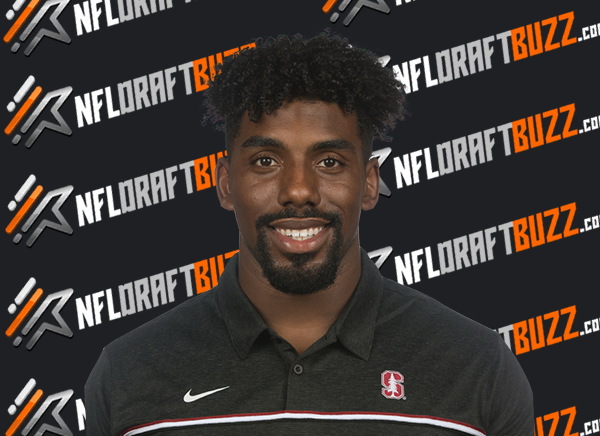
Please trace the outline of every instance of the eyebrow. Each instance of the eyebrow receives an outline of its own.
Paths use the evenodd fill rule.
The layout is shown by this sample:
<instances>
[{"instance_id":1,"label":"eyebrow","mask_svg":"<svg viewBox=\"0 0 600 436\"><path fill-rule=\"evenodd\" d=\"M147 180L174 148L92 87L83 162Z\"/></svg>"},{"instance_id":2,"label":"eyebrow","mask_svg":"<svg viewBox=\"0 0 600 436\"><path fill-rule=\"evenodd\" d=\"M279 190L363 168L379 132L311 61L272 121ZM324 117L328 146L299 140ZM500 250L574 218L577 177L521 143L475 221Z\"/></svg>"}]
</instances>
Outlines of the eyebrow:
<instances>
[{"instance_id":1,"label":"eyebrow","mask_svg":"<svg viewBox=\"0 0 600 436\"><path fill-rule=\"evenodd\" d=\"M270 147L282 150L289 150L289 148L282 142L273 138L262 136L252 136L245 141L241 146L241 149L247 149L265 147ZM331 150L356 150L356 148L349 140L339 138L341 139L336 139L323 141L312 144L311 149L312 152L330 149Z\"/></svg>"}]
</instances>

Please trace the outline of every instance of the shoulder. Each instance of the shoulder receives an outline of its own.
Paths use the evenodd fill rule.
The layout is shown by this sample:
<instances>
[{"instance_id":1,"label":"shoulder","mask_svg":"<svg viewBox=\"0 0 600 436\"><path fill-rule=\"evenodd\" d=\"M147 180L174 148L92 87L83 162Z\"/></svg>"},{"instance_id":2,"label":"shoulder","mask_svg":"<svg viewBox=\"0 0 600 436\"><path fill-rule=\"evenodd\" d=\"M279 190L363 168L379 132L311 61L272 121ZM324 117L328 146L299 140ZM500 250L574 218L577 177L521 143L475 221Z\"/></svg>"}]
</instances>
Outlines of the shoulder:
<instances>
[{"instance_id":1,"label":"shoulder","mask_svg":"<svg viewBox=\"0 0 600 436\"><path fill-rule=\"evenodd\" d=\"M500 335L495 331L451 309L434 299L418 291L384 277L384 288L376 325L385 330L404 331L407 336L433 343L440 347L451 346L452 349L460 352L477 350L478 354L491 354L497 357L497 353L510 350L505 346L506 350L501 349L503 344Z\"/></svg>"},{"instance_id":2,"label":"shoulder","mask_svg":"<svg viewBox=\"0 0 600 436\"><path fill-rule=\"evenodd\" d=\"M146 357L151 358L162 353L166 355L189 347L192 340L198 347L203 341L207 332L217 333L220 327L226 329L220 315L216 297L217 287L204 293L197 295L182 303L165 313L140 326L110 343L105 349L111 360L128 361L134 358L139 362L140 358Z\"/></svg>"},{"instance_id":3,"label":"shoulder","mask_svg":"<svg viewBox=\"0 0 600 436\"><path fill-rule=\"evenodd\" d=\"M230 359L235 354L229 340L228 331L220 313L217 297L218 287L191 298L167 312L115 340L105 347L86 384L86 409L89 405L91 435L121 434L123 430L143 422L156 421L156 411L163 411L167 414L180 403L181 398L190 386L191 380L209 380L217 358Z\"/></svg>"},{"instance_id":4,"label":"shoulder","mask_svg":"<svg viewBox=\"0 0 600 436\"><path fill-rule=\"evenodd\" d=\"M528 381L515 356L498 333L447 307L436 300L416 290L384 278L384 287L375 330L376 347L381 356L395 358L405 377L409 378L422 392L426 392L428 400L435 398L449 416L458 416L463 421L485 428L488 434L533 434L533 397ZM445 403L448 392L452 394L450 403Z\"/></svg>"}]
</instances>

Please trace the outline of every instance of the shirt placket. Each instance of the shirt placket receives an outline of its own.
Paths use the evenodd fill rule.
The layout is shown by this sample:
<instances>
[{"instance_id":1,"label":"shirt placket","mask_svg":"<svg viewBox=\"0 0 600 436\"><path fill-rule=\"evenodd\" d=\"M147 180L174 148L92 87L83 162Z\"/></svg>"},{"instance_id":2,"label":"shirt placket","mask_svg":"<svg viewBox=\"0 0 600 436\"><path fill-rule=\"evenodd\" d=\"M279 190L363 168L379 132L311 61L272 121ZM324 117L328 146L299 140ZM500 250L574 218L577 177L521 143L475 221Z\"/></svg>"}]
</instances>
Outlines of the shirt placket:
<instances>
[{"instance_id":1,"label":"shirt placket","mask_svg":"<svg viewBox=\"0 0 600 436\"><path fill-rule=\"evenodd\" d=\"M337 341L335 333L332 327L329 332L312 345L300 356L290 343L273 332L272 333L274 343L288 367L286 389L285 410L311 410L311 405L306 403L306 384L310 381L314 383L314 378L319 376L312 371L311 364L313 354L324 352L324 348Z\"/></svg>"}]
</instances>

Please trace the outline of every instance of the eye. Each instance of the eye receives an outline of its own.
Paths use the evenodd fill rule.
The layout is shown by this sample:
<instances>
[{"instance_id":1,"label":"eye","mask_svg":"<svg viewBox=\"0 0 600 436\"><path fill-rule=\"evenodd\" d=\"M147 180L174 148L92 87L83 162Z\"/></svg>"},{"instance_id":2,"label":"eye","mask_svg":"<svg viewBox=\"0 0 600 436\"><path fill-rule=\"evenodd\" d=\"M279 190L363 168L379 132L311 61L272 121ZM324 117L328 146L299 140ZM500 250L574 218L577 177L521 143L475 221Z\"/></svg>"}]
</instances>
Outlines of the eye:
<instances>
[{"instance_id":1,"label":"eye","mask_svg":"<svg viewBox=\"0 0 600 436\"><path fill-rule=\"evenodd\" d=\"M253 163L258 166L263 167L275 166L277 164L275 160L272 158L268 156L259 156Z\"/></svg>"},{"instance_id":2,"label":"eye","mask_svg":"<svg viewBox=\"0 0 600 436\"><path fill-rule=\"evenodd\" d=\"M342 165L340 161L339 160L332 157L328 157L319 162L318 166L323 167L330 168L334 168Z\"/></svg>"}]
</instances>

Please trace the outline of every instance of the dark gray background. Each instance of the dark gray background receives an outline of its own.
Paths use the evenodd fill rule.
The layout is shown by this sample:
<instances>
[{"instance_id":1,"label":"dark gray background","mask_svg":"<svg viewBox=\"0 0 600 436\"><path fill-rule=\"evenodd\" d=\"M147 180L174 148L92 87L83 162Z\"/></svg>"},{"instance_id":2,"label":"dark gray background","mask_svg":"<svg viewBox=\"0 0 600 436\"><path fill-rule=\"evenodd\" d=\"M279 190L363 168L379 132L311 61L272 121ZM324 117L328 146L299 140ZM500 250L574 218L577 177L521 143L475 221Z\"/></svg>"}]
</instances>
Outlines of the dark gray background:
<instances>
[{"instance_id":1,"label":"dark gray background","mask_svg":"<svg viewBox=\"0 0 600 436\"><path fill-rule=\"evenodd\" d=\"M45 38L29 58L3 47L1 100L4 108L30 73L45 92L71 85L75 91L60 111L74 131L71 138L46 130L30 150L3 139L0 163L1 191L6 225L14 214L5 208L28 175L34 173L46 191L73 184L75 191L62 209L74 230L72 237L46 229L31 250L5 234L2 246L2 306L5 310L31 275L46 294L73 287L74 295L61 313L75 333L72 340L47 332L32 351L12 347L12 340L4 337L2 397L5 412L25 383L33 376L46 395L72 388L76 394L61 414L73 432L77 432L74 398L83 398L84 382L105 344L171 308L174 303L111 322L103 312L104 324L78 331L74 299L112 287L115 298L119 285L237 249L238 241L235 215L220 208L213 188L187 196L182 172L177 174L176 199L108 220L105 208L102 222L79 228L74 197L111 184L115 194L119 182L224 150L224 134L200 125L202 94L184 95L182 75L178 73L174 100L109 120L77 129L73 97L111 85L115 97L117 83L247 44L254 38L300 33L311 37L329 25L356 45L392 57L389 66L427 55L433 64L436 52L574 10L576 19L570 36L580 36L582 27L600 22L600 9L596 2L544 0L495 2L420 0L398 6L389 0L390 15L363 8L348 28L340 21L332 26L321 8L326 1L281 2L267 1L226 3L174 0L174 8L107 28L103 11L98 32L76 36L72 2L59 19L73 40L67 45ZM368 251L393 245L394 253L380 269L385 277L396 279L393 256L430 246L496 225L574 202L578 203L573 228L582 227L585 218L600 214L597 191L600 129L505 158L498 136L492 162L403 189L396 189L392 158L449 140L572 103L577 105L572 128L582 128L583 119L600 114L597 58L600 37L504 66L499 43L494 43L493 69L408 95L412 116L397 126L391 143L375 142L374 151L391 145L393 151L381 170L382 177L392 191L390 199L382 196L375 210L362 214L361 245ZM574 305L578 307L573 331L583 330L583 322L600 316L597 280L599 229L509 256L503 254L501 234L496 234L495 260L411 286L465 315L493 329ZM578 409L573 432L583 432L583 423L598 418L598 348L600 332L518 356L534 392L536 417L574 406ZM183 275L179 275L175 303L185 301ZM3 411L3 432L15 418ZM15 317L6 312L1 317L6 329ZM567 419L562 417L556 434L563 434ZM563 334L566 317L562 316L557 334ZM555 40L561 36L565 21L560 22ZM13 114L3 113L6 126ZM50 415L41 420L54 424ZM4 21L5 32L13 22Z\"/></svg>"}]
</instances>

